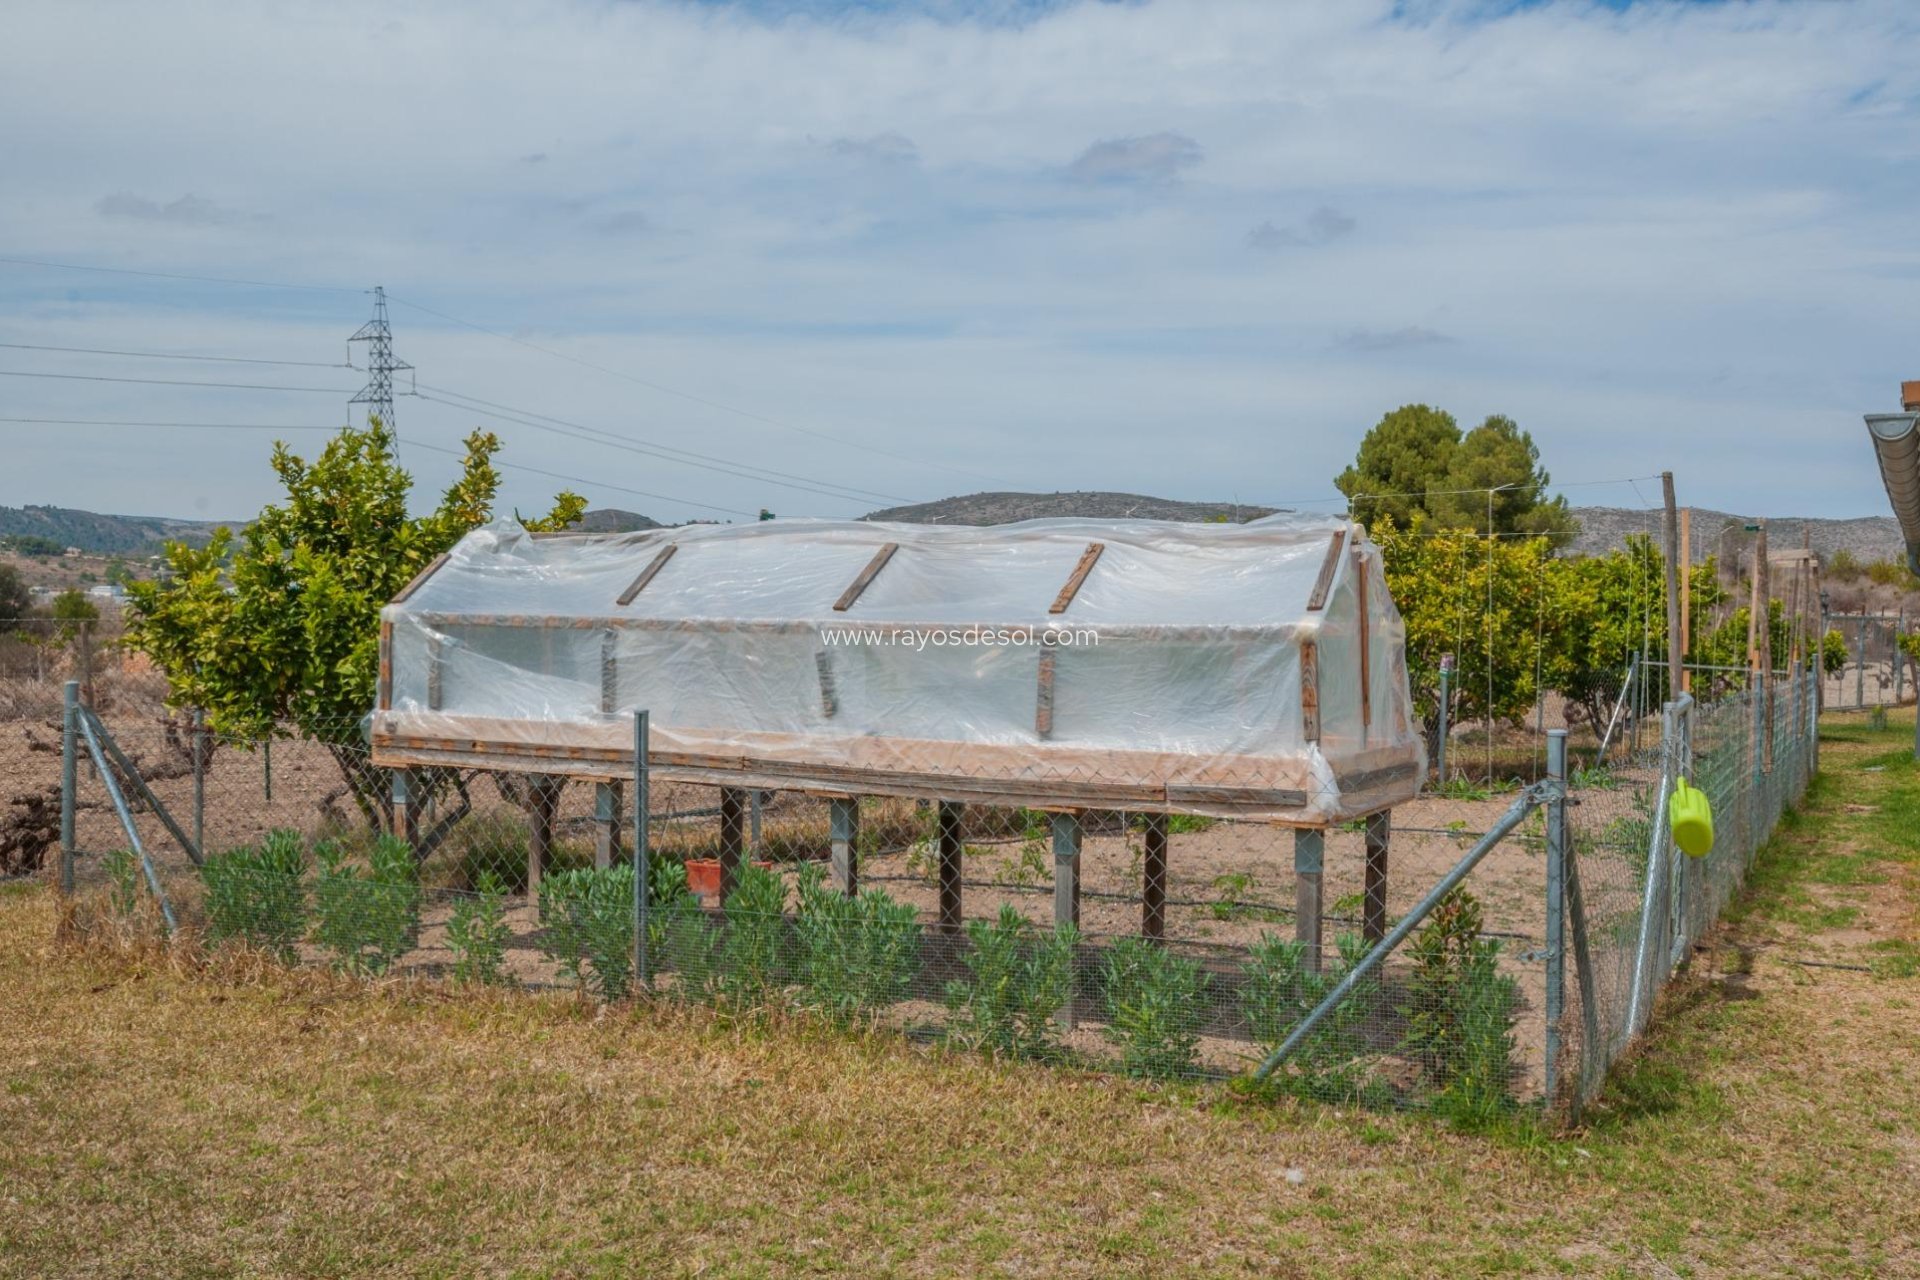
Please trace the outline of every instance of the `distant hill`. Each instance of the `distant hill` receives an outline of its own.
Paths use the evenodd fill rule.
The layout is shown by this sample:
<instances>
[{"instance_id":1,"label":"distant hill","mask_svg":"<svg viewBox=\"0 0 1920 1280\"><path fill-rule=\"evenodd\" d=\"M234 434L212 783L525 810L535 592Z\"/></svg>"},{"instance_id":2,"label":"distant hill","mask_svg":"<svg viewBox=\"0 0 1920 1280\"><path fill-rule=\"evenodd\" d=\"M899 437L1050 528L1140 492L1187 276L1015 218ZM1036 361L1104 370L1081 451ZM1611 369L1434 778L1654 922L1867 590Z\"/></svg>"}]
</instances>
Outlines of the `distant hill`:
<instances>
[{"instance_id":1,"label":"distant hill","mask_svg":"<svg viewBox=\"0 0 1920 1280\"><path fill-rule=\"evenodd\" d=\"M1228 503L1186 502L1144 495L1094 491L1046 493L984 492L871 512L865 519L890 522L990 525L1044 517L1133 518L1181 521L1249 520L1273 513L1272 508ZM1904 542L1891 515L1847 519L1767 517L1773 549L1799 548L1804 528L1824 561L1843 548L1862 561L1904 558ZM1572 510L1581 528L1570 549L1579 553L1595 553L1622 546L1630 533L1660 534L1660 512L1608 507L1579 507ZM1690 515L1694 560L1718 551L1723 562L1737 562L1751 538L1743 528L1757 518L1695 507Z\"/></svg>"},{"instance_id":2,"label":"distant hill","mask_svg":"<svg viewBox=\"0 0 1920 1280\"><path fill-rule=\"evenodd\" d=\"M985 492L875 511L863 518L873 521L964 525L994 525L1030 519L1073 517L1111 519L1130 518L1194 522L1250 520L1274 513L1272 508L1231 503L1188 502L1135 494L1093 491L1045 493Z\"/></svg>"},{"instance_id":3,"label":"distant hill","mask_svg":"<svg viewBox=\"0 0 1920 1280\"><path fill-rule=\"evenodd\" d=\"M641 531L663 527L660 523L644 515L613 508L603 508L588 511L570 527L581 532L612 533Z\"/></svg>"},{"instance_id":4,"label":"distant hill","mask_svg":"<svg viewBox=\"0 0 1920 1280\"><path fill-rule=\"evenodd\" d=\"M162 517L122 516L60 507L31 505L20 508L0 507L0 537L36 536L95 554L142 554L156 551L165 540L181 540L197 545L205 544L220 525L246 522L180 520Z\"/></svg>"},{"instance_id":5,"label":"distant hill","mask_svg":"<svg viewBox=\"0 0 1920 1280\"><path fill-rule=\"evenodd\" d=\"M1905 561L1904 543L1896 519L1889 515L1842 519L1787 517L1766 517L1771 551L1800 548L1804 530L1814 551L1825 561L1842 548L1863 562L1891 559ZM1648 533L1659 537L1662 519L1660 512L1606 507L1573 508L1581 530L1571 546L1573 551L1595 553L1622 546L1628 533ZM1752 538L1743 527L1759 518L1695 507L1690 514L1692 557L1696 561L1709 554L1718 554L1723 561L1733 560Z\"/></svg>"}]
</instances>

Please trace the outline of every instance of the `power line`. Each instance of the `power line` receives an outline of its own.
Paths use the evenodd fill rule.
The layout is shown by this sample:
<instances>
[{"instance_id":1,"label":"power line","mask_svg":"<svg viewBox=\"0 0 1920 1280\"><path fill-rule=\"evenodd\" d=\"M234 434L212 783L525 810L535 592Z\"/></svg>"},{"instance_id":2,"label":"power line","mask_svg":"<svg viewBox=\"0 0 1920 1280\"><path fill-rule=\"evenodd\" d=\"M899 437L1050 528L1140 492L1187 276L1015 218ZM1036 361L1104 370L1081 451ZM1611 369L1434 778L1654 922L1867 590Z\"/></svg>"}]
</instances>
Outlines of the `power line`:
<instances>
[{"instance_id":1,"label":"power line","mask_svg":"<svg viewBox=\"0 0 1920 1280\"><path fill-rule=\"evenodd\" d=\"M943 470L996 484L1005 480L946 463L901 454L872 445L789 423L707 397L662 384L519 338L395 295L390 300L444 321L653 390L776 428L791 431L911 465ZM327 286L97 266L4 256L0 256L0 263L34 267L230 285L339 293L363 293L367 290Z\"/></svg>"},{"instance_id":2,"label":"power line","mask_svg":"<svg viewBox=\"0 0 1920 1280\"><path fill-rule=\"evenodd\" d=\"M354 368L349 362L329 362L282 360L247 357L105 349L5 342L0 342L0 348L52 352L195 361L205 361L320 368Z\"/></svg>"},{"instance_id":3,"label":"power line","mask_svg":"<svg viewBox=\"0 0 1920 1280\"><path fill-rule=\"evenodd\" d=\"M861 498L892 502L910 502L905 498L823 480L732 461L630 436L606 429L496 402L442 388L425 388L458 400L568 428L619 443L633 445L686 459L719 464L758 474L748 478L796 479Z\"/></svg>"},{"instance_id":4,"label":"power line","mask_svg":"<svg viewBox=\"0 0 1920 1280\"><path fill-rule=\"evenodd\" d=\"M748 517L756 517L758 513L705 503L679 497L639 490L599 480L593 480L549 471L516 463L504 463L496 460L495 464L509 470L528 473L594 488L604 489L665 502ZM465 457L465 451L416 441L409 441L408 448L422 449L457 457Z\"/></svg>"},{"instance_id":5,"label":"power line","mask_svg":"<svg viewBox=\"0 0 1920 1280\"><path fill-rule=\"evenodd\" d=\"M801 434L917 466L936 468L999 484L996 478L961 467L896 453L865 443L785 422L704 396L678 389L486 327L395 295L392 301L483 334L665 394L728 413L768 426Z\"/></svg>"},{"instance_id":6,"label":"power line","mask_svg":"<svg viewBox=\"0 0 1920 1280\"><path fill-rule=\"evenodd\" d=\"M256 287L336 293L365 293L364 289L351 289L333 286L262 281L238 278L209 276L65 263L4 256L0 256L0 263L55 269L134 276L151 278Z\"/></svg>"},{"instance_id":7,"label":"power line","mask_svg":"<svg viewBox=\"0 0 1920 1280\"><path fill-rule=\"evenodd\" d=\"M0 417L0 423L44 425L70 425L120 427L290 431L316 431L337 432L343 429L338 426L244 423L216 423L200 422L55 419L12 417Z\"/></svg>"},{"instance_id":8,"label":"power line","mask_svg":"<svg viewBox=\"0 0 1920 1280\"><path fill-rule=\"evenodd\" d=\"M0 370L0 376L12 376L68 380L237 389L290 392L319 393L340 396L349 394L350 388L295 387L274 385L121 377L103 375L69 374L23 371Z\"/></svg>"},{"instance_id":9,"label":"power line","mask_svg":"<svg viewBox=\"0 0 1920 1280\"><path fill-rule=\"evenodd\" d=\"M547 415L522 415L521 411L502 408L475 408L488 403L455 393L423 386L418 396L482 418L508 422L644 456L850 502L880 501L889 502L910 502L894 495L878 494L742 464L644 442L563 420L539 421Z\"/></svg>"}]
</instances>

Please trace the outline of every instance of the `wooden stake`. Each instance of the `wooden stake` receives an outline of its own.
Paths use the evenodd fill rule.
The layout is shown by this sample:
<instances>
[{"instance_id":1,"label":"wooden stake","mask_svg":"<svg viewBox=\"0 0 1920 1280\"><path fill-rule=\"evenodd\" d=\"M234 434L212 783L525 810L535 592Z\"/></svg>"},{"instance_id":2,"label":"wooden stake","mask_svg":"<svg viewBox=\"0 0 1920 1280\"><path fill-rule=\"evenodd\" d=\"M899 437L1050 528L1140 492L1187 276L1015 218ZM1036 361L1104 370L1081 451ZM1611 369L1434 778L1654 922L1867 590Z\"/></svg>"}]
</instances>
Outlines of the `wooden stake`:
<instances>
[{"instance_id":1,"label":"wooden stake","mask_svg":"<svg viewBox=\"0 0 1920 1280\"><path fill-rule=\"evenodd\" d=\"M963 805L957 802L941 801L938 806L938 926L942 932L958 934L961 930L963 918L962 875L964 846L961 836Z\"/></svg>"},{"instance_id":2,"label":"wooden stake","mask_svg":"<svg viewBox=\"0 0 1920 1280\"><path fill-rule=\"evenodd\" d=\"M1680 579L1681 606L1680 615L1680 655L1682 691L1690 691L1691 685L1690 671L1686 670L1686 660L1691 650L1691 529L1691 508L1682 508L1679 514L1682 571Z\"/></svg>"},{"instance_id":3,"label":"wooden stake","mask_svg":"<svg viewBox=\"0 0 1920 1280\"><path fill-rule=\"evenodd\" d=\"M1316 974L1321 968L1322 926L1322 895L1325 835L1320 829L1295 829L1296 915L1296 940L1304 948L1303 963Z\"/></svg>"},{"instance_id":4,"label":"wooden stake","mask_svg":"<svg viewBox=\"0 0 1920 1280\"><path fill-rule=\"evenodd\" d=\"M1673 478L1671 471L1662 472L1666 582L1666 642L1669 698L1677 700L1683 691L1683 633L1681 618L1679 529Z\"/></svg>"},{"instance_id":5,"label":"wooden stake","mask_svg":"<svg viewBox=\"0 0 1920 1280\"><path fill-rule=\"evenodd\" d=\"M1146 814L1143 847L1142 935L1151 939L1163 939L1165 931L1165 908L1167 884L1168 818L1164 813Z\"/></svg>"}]
</instances>

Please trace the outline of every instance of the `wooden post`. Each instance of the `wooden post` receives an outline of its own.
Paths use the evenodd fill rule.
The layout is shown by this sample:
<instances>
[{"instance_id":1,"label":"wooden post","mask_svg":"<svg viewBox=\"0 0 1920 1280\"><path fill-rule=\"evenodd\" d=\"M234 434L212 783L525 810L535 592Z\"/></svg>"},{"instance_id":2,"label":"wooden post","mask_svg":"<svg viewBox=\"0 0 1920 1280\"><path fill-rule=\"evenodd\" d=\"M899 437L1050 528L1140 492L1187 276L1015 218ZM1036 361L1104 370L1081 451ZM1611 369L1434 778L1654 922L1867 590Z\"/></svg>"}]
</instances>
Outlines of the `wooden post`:
<instances>
[{"instance_id":1,"label":"wooden post","mask_svg":"<svg viewBox=\"0 0 1920 1280\"><path fill-rule=\"evenodd\" d=\"M566 779L550 775L532 775L530 779L531 799L529 822L527 896L530 903L538 903L540 883L551 851L554 820Z\"/></svg>"},{"instance_id":2,"label":"wooden post","mask_svg":"<svg viewBox=\"0 0 1920 1280\"><path fill-rule=\"evenodd\" d=\"M1757 705L1764 727L1764 769L1771 773L1774 736L1772 722L1773 676L1770 618L1770 570L1766 524L1762 521L1756 537L1755 582L1758 656L1760 665L1759 698Z\"/></svg>"},{"instance_id":3,"label":"wooden post","mask_svg":"<svg viewBox=\"0 0 1920 1280\"><path fill-rule=\"evenodd\" d=\"M1683 692L1691 690L1691 676L1685 665L1686 659L1691 650L1691 508L1682 508L1679 514L1682 571L1680 579L1681 606L1680 615L1680 642L1681 688Z\"/></svg>"},{"instance_id":4,"label":"wooden post","mask_svg":"<svg viewBox=\"0 0 1920 1280\"><path fill-rule=\"evenodd\" d=\"M746 799L743 789L723 786L720 797L719 899L723 905L734 889L742 861L746 837Z\"/></svg>"},{"instance_id":5,"label":"wooden post","mask_svg":"<svg viewBox=\"0 0 1920 1280\"><path fill-rule=\"evenodd\" d=\"M1683 629L1681 621L1680 546L1678 518L1672 472L1662 472L1666 583L1666 644L1669 698L1677 699L1683 691Z\"/></svg>"},{"instance_id":6,"label":"wooden post","mask_svg":"<svg viewBox=\"0 0 1920 1280\"><path fill-rule=\"evenodd\" d=\"M622 784L617 781L603 781L595 784L595 867L602 870L611 868L622 856L620 837L622 798Z\"/></svg>"},{"instance_id":7,"label":"wooden post","mask_svg":"<svg viewBox=\"0 0 1920 1280\"><path fill-rule=\"evenodd\" d=\"M410 842L412 836L409 805L408 777L405 769L395 769L391 777L392 833L397 839Z\"/></svg>"},{"instance_id":8,"label":"wooden post","mask_svg":"<svg viewBox=\"0 0 1920 1280\"><path fill-rule=\"evenodd\" d=\"M1077 929L1080 922L1080 864L1082 844L1082 827L1078 814L1069 812L1053 813L1051 821L1054 868L1054 917L1056 929L1070 925Z\"/></svg>"},{"instance_id":9,"label":"wooden post","mask_svg":"<svg viewBox=\"0 0 1920 1280\"><path fill-rule=\"evenodd\" d=\"M1169 822L1166 814L1148 814L1146 818L1143 847L1142 935L1157 940L1165 937L1168 839Z\"/></svg>"},{"instance_id":10,"label":"wooden post","mask_svg":"<svg viewBox=\"0 0 1920 1280\"><path fill-rule=\"evenodd\" d=\"M937 821L938 895L938 926L942 932L957 933L961 930L963 918L962 878L964 845L961 836L963 806L960 802L941 801L938 805Z\"/></svg>"},{"instance_id":11,"label":"wooden post","mask_svg":"<svg viewBox=\"0 0 1920 1280\"><path fill-rule=\"evenodd\" d=\"M1077 931L1080 923L1080 881L1082 838L1082 826L1078 813L1064 812L1053 814L1051 823L1054 867L1054 919L1056 931L1070 927ZM1071 992L1059 1015L1061 1021L1069 1031L1076 1025L1073 997Z\"/></svg>"},{"instance_id":12,"label":"wooden post","mask_svg":"<svg viewBox=\"0 0 1920 1280\"><path fill-rule=\"evenodd\" d=\"M1391 811L1385 810L1367 816L1365 828L1365 848L1366 854L1363 903L1363 938L1370 943L1381 941L1386 934L1389 850L1391 834Z\"/></svg>"},{"instance_id":13,"label":"wooden post","mask_svg":"<svg viewBox=\"0 0 1920 1280\"><path fill-rule=\"evenodd\" d=\"M859 801L857 797L835 798L830 803L831 874L834 887L849 898L857 895L858 887Z\"/></svg>"},{"instance_id":14,"label":"wooden post","mask_svg":"<svg viewBox=\"0 0 1920 1280\"><path fill-rule=\"evenodd\" d=\"M1296 917L1295 939L1305 948L1304 963L1316 973L1321 969L1322 925L1322 889L1325 833L1321 829L1295 829Z\"/></svg>"}]
</instances>

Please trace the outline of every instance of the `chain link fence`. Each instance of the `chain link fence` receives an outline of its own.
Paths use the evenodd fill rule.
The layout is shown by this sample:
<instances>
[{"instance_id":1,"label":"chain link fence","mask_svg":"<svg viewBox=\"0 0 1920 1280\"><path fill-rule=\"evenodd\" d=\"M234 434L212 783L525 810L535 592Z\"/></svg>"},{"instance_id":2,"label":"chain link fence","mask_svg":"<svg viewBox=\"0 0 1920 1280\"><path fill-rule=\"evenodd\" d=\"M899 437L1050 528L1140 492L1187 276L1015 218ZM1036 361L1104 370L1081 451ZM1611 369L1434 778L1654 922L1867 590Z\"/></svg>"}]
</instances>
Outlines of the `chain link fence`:
<instances>
[{"instance_id":1,"label":"chain link fence","mask_svg":"<svg viewBox=\"0 0 1920 1280\"><path fill-rule=\"evenodd\" d=\"M62 766L72 769L71 885L78 927L110 933L174 928L203 942L361 974L704 1003L740 1014L776 1012L892 1031L959 1050L1080 1065L1154 1078L1223 1078L1269 1067L1274 1087L1315 1098L1488 1116L1522 1105L1583 1103L1649 1016L1653 995L1738 884L1754 850L1812 769L1810 676L1773 691L1773 737L1754 732L1754 693L1669 711L1601 761L1517 789L1459 786L1350 824L1317 831L1189 815L1090 809L1061 813L892 798L840 798L618 778L373 767L357 724L312 726L260 741L225 741L189 714L77 709L69 756L59 713L7 724L0 759L32 798L0 838L17 871L59 874ZM1720 841L1704 861L1674 856L1660 804L1674 776L1690 776L1714 801ZM644 828L649 888L640 925L634 851Z\"/></svg>"}]
</instances>

